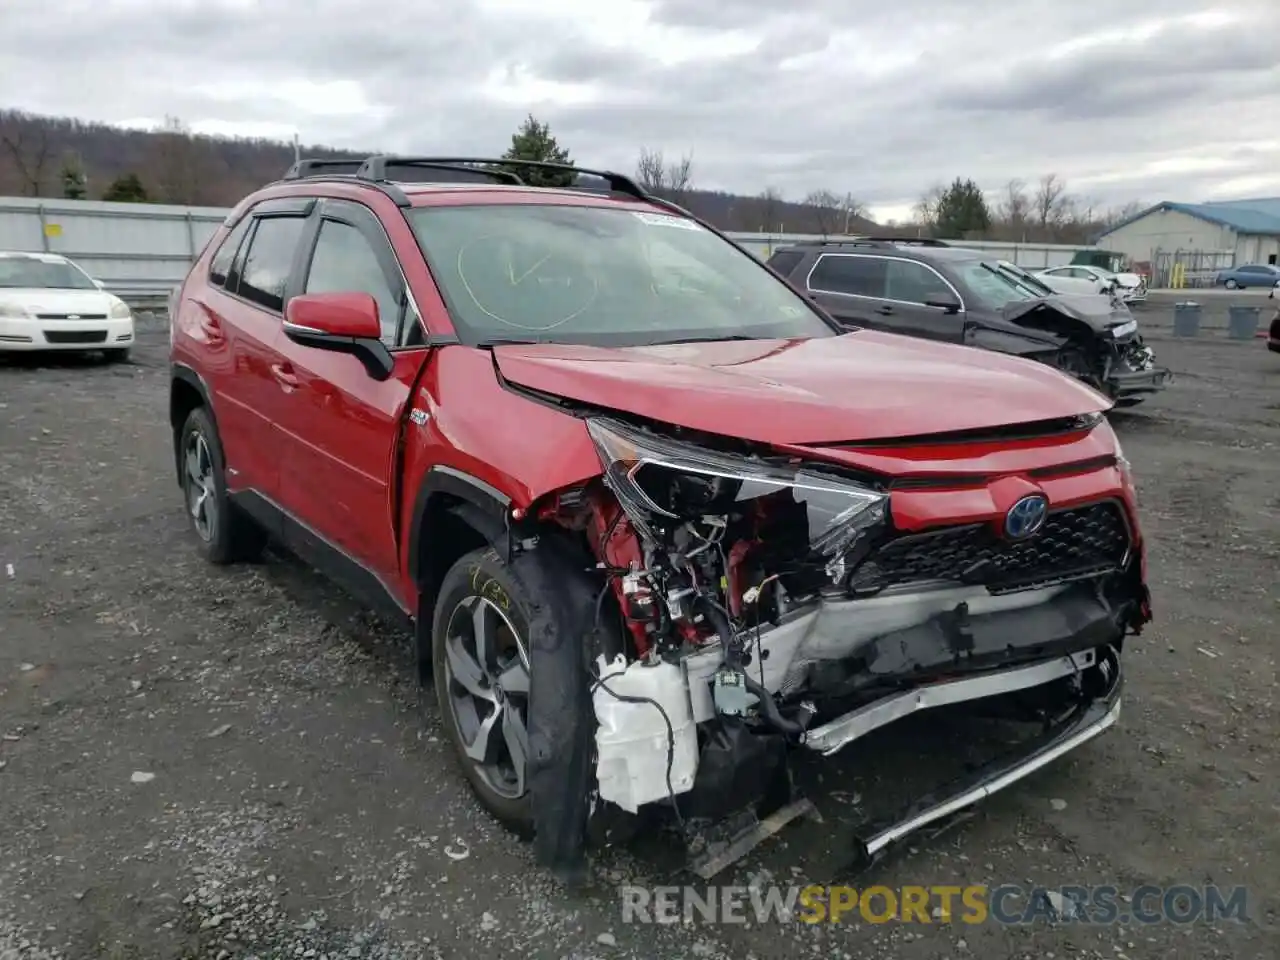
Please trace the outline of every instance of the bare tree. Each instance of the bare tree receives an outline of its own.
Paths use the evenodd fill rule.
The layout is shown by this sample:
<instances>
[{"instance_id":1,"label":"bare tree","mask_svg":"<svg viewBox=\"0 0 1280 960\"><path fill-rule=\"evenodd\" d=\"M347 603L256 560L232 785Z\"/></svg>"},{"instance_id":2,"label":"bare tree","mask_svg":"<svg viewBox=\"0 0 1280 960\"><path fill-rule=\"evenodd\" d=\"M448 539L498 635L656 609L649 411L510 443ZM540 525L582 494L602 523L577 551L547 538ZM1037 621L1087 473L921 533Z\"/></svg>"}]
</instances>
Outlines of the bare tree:
<instances>
[{"instance_id":1,"label":"bare tree","mask_svg":"<svg viewBox=\"0 0 1280 960\"><path fill-rule=\"evenodd\" d=\"M668 162L661 150L650 150L642 147L634 176L647 191L676 201L690 191L692 182L692 154L682 155L677 161Z\"/></svg>"},{"instance_id":2,"label":"bare tree","mask_svg":"<svg viewBox=\"0 0 1280 960\"><path fill-rule=\"evenodd\" d=\"M1026 183L1017 177L1006 183L1003 193L996 206L996 217L1011 240L1025 240L1027 226L1031 209L1031 202L1026 193Z\"/></svg>"},{"instance_id":3,"label":"bare tree","mask_svg":"<svg viewBox=\"0 0 1280 960\"><path fill-rule=\"evenodd\" d=\"M761 227L762 231L768 233L774 231L776 226L780 231L781 226L779 222L781 210L782 198L780 191L772 187L766 187L760 194L758 198L762 222Z\"/></svg>"},{"instance_id":4,"label":"bare tree","mask_svg":"<svg viewBox=\"0 0 1280 960\"><path fill-rule=\"evenodd\" d=\"M830 190L822 189L812 191L806 196L803 202L810 210L818 228L818 232L825 236L835 231L837 227L843 223L844 217L842 207L842 198Z\"/></svg>"},{"instance_id":5,"label":"bare tree","mask_svg":"<svg viewBox=\"0 0 1280 960\"><path fill-rule=\"evenodd\" d=\"M1054 172L1041 176L1034 198L1034 211L1038 225L1044 230L1061 223L1069 209L1070 201L1066 194L1066 184Z\"/></svg>"},{"instance_id":6,"label":"bare tree","mask_svg":"<svg viewBox=\"0 0 1280 960\"><path fill-rule=\"evenodd\" d=\"M914 212L916 219L920 225L927 229L934 227L937 222L939 205L946 191L946 187L941 184L935 184L925 191L915 205Z\"/></svg>"},{"instance_id":7,"label":"bare tree","mask_svg":"<svg viewBox=\"0 0 1280 960\"><path fill-rule=\"evenodd\" d=\"M46 168L50 158L50 148L47 128L39 123L30 125L24 124L25 116L18 115L10 130L0 135L0 140L11 157L21 180L23 194L34 197L41 195L45 177Z\"/></svg>"},{"instance_id":8,"label":"bare tree","mask_svg":"<svg viewBox=\"0 0 1280 960\"><path fill-rule=\"evenodd\" d=\"M1147 208L1147 204L1139 201L1131 201L1117 208L1110 209L1104 212L1099 219L1099 225L1107 228L1112 227L1135 216Z\"/></svg>"},{"instance_id":9,"label":"bare tree","mask_svg":"<svg viewBox=\"0 0 1280 960\"><path fill-rule=\"evenodd\" d=\"M855 198L853 194L846 192L839 202L839 211L842 217L843 225L843 233L847 235L851 232L852 220L866 218L866 205Z\"/></svg>"},{"instance_id":10,"label":"bare tree","mask_svg":"<svg viewBox=\"0 0 1280 960\"><path fill-rule=\"evenodd\" d=\"M199 176L199 147L186 124L178 117L166 116L162 124L153 132L152 155L153 180L156 185L156 200L174 204L191 204L197 202L197 196L200 191Z\"/></svg>"}]
</instances>

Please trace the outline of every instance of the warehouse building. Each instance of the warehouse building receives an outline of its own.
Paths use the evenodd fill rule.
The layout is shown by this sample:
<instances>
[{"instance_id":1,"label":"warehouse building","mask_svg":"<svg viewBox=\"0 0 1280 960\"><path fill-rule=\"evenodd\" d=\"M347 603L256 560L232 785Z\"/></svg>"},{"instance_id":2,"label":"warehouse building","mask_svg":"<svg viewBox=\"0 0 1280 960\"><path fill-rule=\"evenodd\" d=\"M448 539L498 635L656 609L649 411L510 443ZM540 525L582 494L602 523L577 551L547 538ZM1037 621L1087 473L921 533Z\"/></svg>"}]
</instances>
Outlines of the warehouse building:
<instances>
[{"instance_id":1,"label":"warehouse building","mask_svg":"<svg viewBox=\"0 0 1280 960\"><path fill-rule=\"evenodd\" d=\"M1193 203L1162 202L1112 227L1097 238L1097 246L1127 255L1132 262L1151 263L1159 271L1159 264L1175 261L1189 265L1193 262L1202 269L1223 268L1246 264L1276 264L1280 259L1280 197Z\"/></svg>"}]
</instances>

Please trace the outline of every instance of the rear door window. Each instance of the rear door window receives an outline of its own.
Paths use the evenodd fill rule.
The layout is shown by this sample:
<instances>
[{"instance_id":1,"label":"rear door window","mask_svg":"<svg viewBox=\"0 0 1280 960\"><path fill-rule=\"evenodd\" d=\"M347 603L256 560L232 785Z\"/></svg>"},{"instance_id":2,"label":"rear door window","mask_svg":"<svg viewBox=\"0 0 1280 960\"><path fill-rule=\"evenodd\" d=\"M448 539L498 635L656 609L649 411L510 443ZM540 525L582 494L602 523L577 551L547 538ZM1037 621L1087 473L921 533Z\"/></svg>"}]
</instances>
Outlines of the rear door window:
<instances>
[{"instance_id":1,"label":"rear door window","mask_svg":"<svg viewBox=\"0 0 1280 960\"><path fill-rule=\"evenodd\" d=\"M273 216L259 219L243 260L237 291L238 295L270 311L281 312L288 283L306 220L300 216Z\"/></svg>"},{"instance_id":2,"label":"rear door window","mask_svg":"<svg viewBox=\"0 0 1280 960\"><path fill-rule=\"evenodd\" d=\"M875 298L885 298L887 260L882 258L847 254L823 254L808 277L808 286L811 291Z\"/></svg>"}]
</instances>

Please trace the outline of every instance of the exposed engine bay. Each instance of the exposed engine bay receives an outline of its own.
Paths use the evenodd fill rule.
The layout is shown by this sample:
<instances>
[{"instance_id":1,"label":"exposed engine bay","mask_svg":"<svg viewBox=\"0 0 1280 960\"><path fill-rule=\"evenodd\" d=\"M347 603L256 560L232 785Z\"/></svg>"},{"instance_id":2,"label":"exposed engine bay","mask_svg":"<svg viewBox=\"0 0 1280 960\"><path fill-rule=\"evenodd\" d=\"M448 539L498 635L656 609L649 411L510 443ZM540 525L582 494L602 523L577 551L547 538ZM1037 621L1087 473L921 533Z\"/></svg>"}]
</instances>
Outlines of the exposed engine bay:
<instances>
[{"instance_id":1,"label":"exposed engine bay","mask_svg":"<svg viewBox=\"0 0 1280 960\"><path fill-rule=\"evenodd\" d=\"M893 528L890 484L871 476L752 449L708 445L607 417L586 420L606 471L600 480L554 499L537 517L584 533L604 576L596 610L597 626L609 608L621 627L618 647L595 652L593 663L597 800L634 814L648 805L671 805L681 818L720 820L747 806L762 813L791 803L786 754L795 746L826 754L914 710L1038 687L1057 691L1057 706L1091 704L1099 689L1118 697L1120 640L1150 617L1125 513L1118 502L1102 501L1051 512L1043 498L1023 498L1038 510L1035 537L977 522L906 534ZM1099 732L1115 718L1091 718L1089 730Z\"/></svg>"}]
</instances>

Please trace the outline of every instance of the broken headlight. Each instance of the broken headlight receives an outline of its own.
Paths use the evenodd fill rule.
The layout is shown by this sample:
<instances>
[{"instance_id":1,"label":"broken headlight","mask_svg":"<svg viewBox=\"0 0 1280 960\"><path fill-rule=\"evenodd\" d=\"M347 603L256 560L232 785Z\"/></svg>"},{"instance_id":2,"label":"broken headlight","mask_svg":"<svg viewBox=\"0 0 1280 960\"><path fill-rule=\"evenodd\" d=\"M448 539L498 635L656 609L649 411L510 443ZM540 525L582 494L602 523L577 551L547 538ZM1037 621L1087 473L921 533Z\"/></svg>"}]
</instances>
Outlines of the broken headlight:
<instances>
[{"instance_id":1,"label":"broken headlight","mask_svg":"<svg viewBox=\"0 0 1280 960\"><path fill-rule=\"evenodd\" d=\"M786 526L778 534L799 540L802 548L820 559L833 580L844 576L844 559L860 540L880 529L888 517L888 493L807 465L712 450L658 436L610 419L592 418L586 424L601 459L606 482L637 529L652 540L661 541L661 533L690 520L714 518L739 519L747 515L763 526Z\"/></svg>"}]
</instances>

